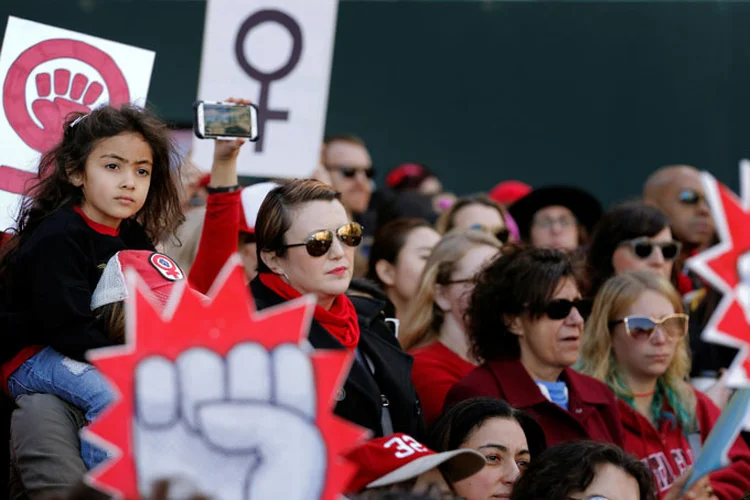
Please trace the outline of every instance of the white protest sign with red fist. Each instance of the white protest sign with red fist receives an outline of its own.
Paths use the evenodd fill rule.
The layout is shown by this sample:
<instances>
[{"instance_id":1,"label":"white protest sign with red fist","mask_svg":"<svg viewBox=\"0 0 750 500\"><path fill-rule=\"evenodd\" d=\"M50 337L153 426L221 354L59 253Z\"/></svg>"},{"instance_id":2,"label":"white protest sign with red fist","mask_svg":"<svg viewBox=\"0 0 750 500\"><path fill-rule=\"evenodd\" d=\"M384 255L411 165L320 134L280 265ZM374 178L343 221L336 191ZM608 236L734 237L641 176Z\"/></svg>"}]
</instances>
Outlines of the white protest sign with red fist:
<instances>
[{"instance_id":1,"label":"white protest sign with red fist","mask_svg":"<svg viewBox=\"0 0 750 500\"><path fill-rule=\"evenodd\" d=\"M145 103L155 56L154 52L75 32L9 16L0 56L0 142L3 146L0 150L0 231L12 227L24 191L35 174L40 156L62 139L62 123L70 112L86 112L95 107L107 103L118 105L128 102Z\"/></svg>"},{"instance_id":2,"label":"white protest sign with red fist","mask_svg":"<svg viewBox=\"0 0 750 500\"><path fill-rule=\"evenodd\" d=\"M258 106L259 141L243 147L238 160L238 170L240 174L262 177L308 177L318 165L325 121L337 15L338 0L208 0L205 23L198 98L207 101L221 101L231 97L248 99ZM212 165L213 141L195 139L191 159L204 171Z\"/></svg>"}]
</instances>

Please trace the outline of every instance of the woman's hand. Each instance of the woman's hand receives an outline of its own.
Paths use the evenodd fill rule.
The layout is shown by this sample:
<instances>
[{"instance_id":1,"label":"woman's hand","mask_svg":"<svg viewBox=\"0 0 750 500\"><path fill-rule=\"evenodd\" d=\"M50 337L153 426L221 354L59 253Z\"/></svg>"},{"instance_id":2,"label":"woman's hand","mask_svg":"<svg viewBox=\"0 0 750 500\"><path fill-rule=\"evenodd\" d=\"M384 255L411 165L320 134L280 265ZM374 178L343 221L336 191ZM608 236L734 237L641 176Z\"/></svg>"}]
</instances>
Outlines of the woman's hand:
<instances>
[{"instance_id":1,"label":"woman's hand","mask_svg":"<svg viewBox=\"0 0 750 500\"><path fill-rule=\"evenodd\" d=\"M697 481L685 494L680 496L680 492L689 479L691 469L689 469L675 481L663 500L718 500L714 493L709 481L709 477L705 476Z\"/></svg>"},{"instance_id":2,"label":"woman's hand","mask_svg":"<svg viewBox=\"0 0 750 500\"><path fill-rule=\"evenodd\" d=\"M209 184L210 187L223 187L238 185L237 169L237 165L236 161L241 147L247 141L243 139L225 140L216 139L214 149L214 157L211 172L211 180ZM251 101L243 99L229 98L225 102L247 105L251 104Z\"/></svg>"}]
</instances>

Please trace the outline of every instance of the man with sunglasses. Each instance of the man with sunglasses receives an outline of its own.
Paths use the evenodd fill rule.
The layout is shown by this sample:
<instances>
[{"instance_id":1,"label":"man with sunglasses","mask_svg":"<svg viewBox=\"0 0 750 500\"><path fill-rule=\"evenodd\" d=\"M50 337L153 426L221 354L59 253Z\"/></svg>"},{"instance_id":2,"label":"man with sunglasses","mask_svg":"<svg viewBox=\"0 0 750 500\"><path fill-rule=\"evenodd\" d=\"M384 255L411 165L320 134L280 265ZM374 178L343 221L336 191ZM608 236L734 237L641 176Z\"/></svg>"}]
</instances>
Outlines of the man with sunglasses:
<instances>
[{"instance_id":1,"label":"man with sunglasses","mask_svg":"<svg viewBox=\"0 0 750 500\"><path fill-rule=\"evenodd\" d=\"M341 200L345 208L354 216L358 218L367 211L372 193L373 184L372 180L375 174L370 155L363 141L355 136L342 135L325 138L321 154L321 162L330 175L332 187L342 194Z\"/></svg>"},{"instance_id":2,"label":"man with sunglasses","mask_svg":"<svg viewBox=\"0 0 750 500\"><path fill-rule=\"evenodd\" d=\"M672 229L676 237L683 245L683 255L688 256L711 245L714 241L715 233L714 225L704 192L700 175L700 171L693 167L685 165L665 166L653 173L646 181L643 191L643 201L657 207L665 213L670 220Z\"/></svg>"}]
</instances>

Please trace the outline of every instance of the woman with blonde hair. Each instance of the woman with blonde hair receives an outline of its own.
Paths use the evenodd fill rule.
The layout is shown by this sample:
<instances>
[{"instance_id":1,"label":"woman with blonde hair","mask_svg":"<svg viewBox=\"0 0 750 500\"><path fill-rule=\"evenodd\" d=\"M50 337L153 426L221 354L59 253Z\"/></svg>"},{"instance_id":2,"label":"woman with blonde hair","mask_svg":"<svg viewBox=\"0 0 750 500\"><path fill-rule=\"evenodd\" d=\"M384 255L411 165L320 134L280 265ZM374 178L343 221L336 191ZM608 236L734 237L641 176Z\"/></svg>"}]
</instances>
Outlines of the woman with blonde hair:
<instances>
[{"instance_id":1,"label":"woman with blonde hair","mask_svg":"<svg viewBox=\"0 0 750 500\"><path fill-rule=\"evenodd\" d=\"M446 393L459 380L472 370L476 363L470 352L470 346L465 327L464 318L467 302L473 288L473 278L484 265L499 253L501 243L488 232L476 230L454 230L445 235L434 248L425 266L418 289L401 324L400 341L403 348L414 356L412 379L422 404L425 420L428 425L441 414Z\"/></svg>"},{"instance_id":2,"label":"woman with blonde hair","mask_svg":"<svg viewBox=\"0 0 750 500\"><path fill-rule=\"evenodd\" d=\"M719 416L720 411L706 395L692 388L686 381L690 368L690 356L686 335L689 315L684 314L681 297L669 281L661 275L646 271L624 273L612 278L603 285L595 300L591 317L586 324L579 370L607 384L616 394L625 432L624 448L647 464L652 471L659 495L663 498L674 482L694 461L693 449L699 449ZM710 475L691 490L694 498L719 499L740 498L750 486L750 451L742 440L737 440L729 454L731 465Z\"/></svg>"}]
</instances>

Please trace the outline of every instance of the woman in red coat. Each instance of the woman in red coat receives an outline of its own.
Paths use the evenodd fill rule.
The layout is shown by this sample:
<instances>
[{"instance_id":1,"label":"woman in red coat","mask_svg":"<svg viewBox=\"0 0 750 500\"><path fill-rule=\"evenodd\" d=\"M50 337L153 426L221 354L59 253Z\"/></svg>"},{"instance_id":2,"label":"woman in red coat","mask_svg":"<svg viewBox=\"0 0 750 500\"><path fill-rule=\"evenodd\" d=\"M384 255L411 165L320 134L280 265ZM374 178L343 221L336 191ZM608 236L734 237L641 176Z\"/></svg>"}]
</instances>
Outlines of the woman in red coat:
<instances>
[{"instance_id":1,"label":"woman in red coat","mask_svg":"<svg viewBox=\"0 0 750 500\"><path fill-rule=\"evenodd\" d=\"M577 361L587 306L581 298L570 259L560 250L528 248L506 252L479 275L466 313L474 356L484 362L449 390L445 403L446 408L471 397L488 396L500 398L534 416L544 430L549 445L572 440L588 439L622 445L622 427L614 394L606 385L588 376L577 373L569 367Z\"/></svg>"},{"instance_id":2,"label":"woman in red coat","mask_svg":"<svg viewBox=\"0 0 750 500\"><path fill-rule=\"evenodd\" d=\"M708 397L685 382L690 370L690 355L686 337L688 321L679 294L667 280L655 273L640 271L613 277L603 285L595 300L592 316L587 325L580 369L608 384L617 394L625 431L625 449L648 465L652 471L657 489L663 499L675 481L694 461L694 451L700 448L721 412ZM712 474L694 489L695 498L728 500L741 498L750 488L750 452L742 439L738 439L729 452L731 463L728 467Z\"/></svg>"}]
</instances>

